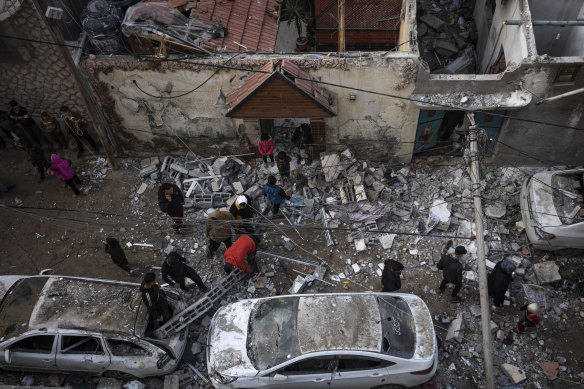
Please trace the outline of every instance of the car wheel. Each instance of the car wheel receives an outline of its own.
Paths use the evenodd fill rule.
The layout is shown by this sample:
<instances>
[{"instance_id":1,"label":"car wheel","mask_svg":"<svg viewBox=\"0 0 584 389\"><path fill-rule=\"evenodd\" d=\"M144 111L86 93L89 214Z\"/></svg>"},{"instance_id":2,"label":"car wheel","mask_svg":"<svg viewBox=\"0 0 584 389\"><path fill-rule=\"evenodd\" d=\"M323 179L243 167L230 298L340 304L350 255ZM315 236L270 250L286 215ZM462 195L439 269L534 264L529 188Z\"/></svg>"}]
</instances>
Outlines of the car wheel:
<instances>
[{"instance_id":1,"label":"car wheel","mask_svg":"<svg viewBox=\"0 0 584 389\"><path fill-rule=\"evenodd\" d=\"M123 381L130 381L138 379L137 377L131 374L122 372L120 371L107 371L102 374L103 377L110 378L114 378Z\"/></svg>"}]
</instances>

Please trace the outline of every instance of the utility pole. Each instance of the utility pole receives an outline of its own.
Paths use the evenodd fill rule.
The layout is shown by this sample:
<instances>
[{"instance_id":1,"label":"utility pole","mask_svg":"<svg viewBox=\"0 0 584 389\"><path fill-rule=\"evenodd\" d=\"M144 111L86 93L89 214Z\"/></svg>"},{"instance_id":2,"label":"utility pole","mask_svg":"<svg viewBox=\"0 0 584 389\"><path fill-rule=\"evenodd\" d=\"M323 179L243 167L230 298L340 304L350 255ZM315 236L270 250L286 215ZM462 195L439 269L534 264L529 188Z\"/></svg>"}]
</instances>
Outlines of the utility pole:
<instances>
[{"instance_id":1,"label":"utility pole","mask_svg":"<svg viewBox=\"0 0 584 389\"><path fill-rule=\"evenodd\" d=\"M495 389L495 377L493 369L492 350L492 336L490 326L490 312L487 281L487 276L485 254L483 219L478 156L477 136L478 128L475 123L474 114L467 112L467 116L471 124L469 128L470 146L470 174L472 183L476 231L477 255L478 278L479 282L480 299L482 334L483 353L486 387L488 389Z\"/></svg>"},{"instance_id":2,"label":"utility pole","mask_svg":"<svg viewBox=\"0 0 584 389\"><path fill-rule=\"evenodd\" d=\"M47 8L46 0L31 0L36 9L40 17L49 27L52 37L57 44L57 48L61 53L70 71L74 78L82 97L84 103L87 108L90 118L96 128L96 132L98 136L110 164L114 170L117 169L117 164L112 150L101 125L101 119L95 106L95 102L92 101L90 94L82 80L81 75L68 48L65 46L65 42L60 30L53 21L48 19L45 15L45 11Z\"/></svg>"}]
</instances>

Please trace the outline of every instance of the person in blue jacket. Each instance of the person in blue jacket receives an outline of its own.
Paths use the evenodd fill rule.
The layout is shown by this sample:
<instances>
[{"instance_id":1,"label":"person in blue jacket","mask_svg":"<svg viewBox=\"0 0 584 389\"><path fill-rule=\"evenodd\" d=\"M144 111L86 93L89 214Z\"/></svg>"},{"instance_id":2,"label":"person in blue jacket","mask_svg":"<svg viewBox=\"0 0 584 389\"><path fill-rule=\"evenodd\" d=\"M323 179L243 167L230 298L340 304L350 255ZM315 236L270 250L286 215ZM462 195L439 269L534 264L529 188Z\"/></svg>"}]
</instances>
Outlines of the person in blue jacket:
<instances>
[{"instance_id":1,"label":"person in blue jacket","mask_svg":"<svg viewBox=\"0 0 584 389\"><path fill-rule=\"evenodd\" d=\"M268 176L267 184L264 184L263 188L264 192L264 196L268 199L269 203L272 207L272 211L273 215L277 214L281 205L285 200L290 198L282 188L276 185L276 179L273 175Z\"/></svg>"}]
</instances>

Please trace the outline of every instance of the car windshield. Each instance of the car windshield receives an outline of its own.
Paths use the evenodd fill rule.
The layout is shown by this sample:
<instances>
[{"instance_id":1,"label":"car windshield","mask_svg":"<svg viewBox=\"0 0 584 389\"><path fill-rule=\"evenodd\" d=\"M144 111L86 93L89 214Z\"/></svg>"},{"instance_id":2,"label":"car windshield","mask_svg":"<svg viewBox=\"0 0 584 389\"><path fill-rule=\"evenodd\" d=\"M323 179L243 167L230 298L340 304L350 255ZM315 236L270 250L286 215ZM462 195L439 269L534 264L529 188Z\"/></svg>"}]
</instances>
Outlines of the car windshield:
<instances>
[{"instance_id":1,"label":"car windshield","mask_svg":"<svg viewBox=\"0 0 584 389\"><path fill-rule=\"evenodd\" d=\"M257 370L262 371L295 357L300 356L300 348L298 339L297 322L298 298L284 298L282 299L270 299L258 305L252 313L250 317L248 332L247 345L248 354L254 366Z\"/></svg>"},{"instance_id":2,"label":"car windshield","mask_svg":"<svg viewBox=\"0 0 584 389\"><path fill-rule=\"evenodd\" d=\"M552 185L554 189L554 203L558 216L563 224L568 225L584 221L584 217L581 216L582 212L580 212L584 207L584 203L582 199L584 194L583 181L583 171L576 173L563 175L559 174L554 175L552 179Z\"/></svg>"},{"instance_id":3,"label":"car windshield","mask_svg":"<svg viewBox=\"0 0 584 389\"><path fill-rule=\"evenodd\" d=\"M416 342L415 325L412 313L408 304L405 300L399 297L389 296L378 296L382 325L383 336L382 351L386 354L402 358L411 358L414 354Z\"/></svg>"},{"instance_id":4,"label":"car windshield","mask_svg":"<svg viewBox=\"0 0 584 389\"><path fill-rule=\"evenodd\" d=\"M5 340L19 335L28 329L29 320L48 278L44 277L32 277L23 279L15 283L5 296L0 306L0 340Z\"/></svg>"}]
</instances>

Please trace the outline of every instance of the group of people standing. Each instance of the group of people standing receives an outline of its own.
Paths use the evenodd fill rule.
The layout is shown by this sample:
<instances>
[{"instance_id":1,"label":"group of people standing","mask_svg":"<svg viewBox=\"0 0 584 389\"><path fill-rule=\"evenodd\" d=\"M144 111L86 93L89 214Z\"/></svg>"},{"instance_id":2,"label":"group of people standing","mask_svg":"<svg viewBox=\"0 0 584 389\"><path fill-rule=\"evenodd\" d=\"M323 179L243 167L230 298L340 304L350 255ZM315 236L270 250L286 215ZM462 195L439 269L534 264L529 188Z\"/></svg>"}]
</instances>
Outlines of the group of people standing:
<instances>
[{"instance_id":1,"label":"group of people standing","mask_svg":"<svg viewBox=\"0 0 584 389\"><path fill-rule=\"evenodd\" d=\"M437 268L442 271L443 278L438 288L437 293L442 294L445 290L447 285L453 283L454 287L451 294L448 299L453 302L457 302L461 301L458 295L462 287L463 273L463 264L459 261L468 252L464 246L457 246L453 252L449 252L454 243L450 240L445 247ZM488 293L493 299L495 307L499 307L503 306L506 293L513 279L513 275L516 267L513 263L504 260L497 263L494 268L488 276ZM384 264L384 269L382 275L382 292L397 292L401 287L401 273L404 268L403 264L392 259L387 259ZM524 316L521 321L517 324L517 331L521 333L534 331L539 322L539 306L535 303L529 303L520 308L521 311L525 311Z\"/></svg>"}]
</instances>

